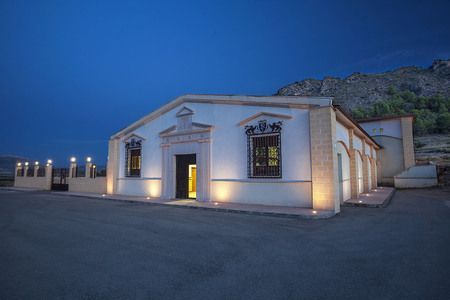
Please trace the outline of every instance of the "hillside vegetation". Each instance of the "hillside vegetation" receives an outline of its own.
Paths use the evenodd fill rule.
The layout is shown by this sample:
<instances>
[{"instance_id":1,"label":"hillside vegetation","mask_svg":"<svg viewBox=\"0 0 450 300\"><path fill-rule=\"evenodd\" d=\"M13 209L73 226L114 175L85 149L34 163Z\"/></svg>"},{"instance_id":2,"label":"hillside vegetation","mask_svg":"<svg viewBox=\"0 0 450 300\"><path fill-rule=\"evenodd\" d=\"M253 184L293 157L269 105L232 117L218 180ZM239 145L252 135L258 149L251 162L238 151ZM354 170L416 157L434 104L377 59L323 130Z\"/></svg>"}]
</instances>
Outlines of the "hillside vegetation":
<instances>
[{"instance_id":1,"label":"hillside vegetation","mask_svg":"<svg viewBox=\"0 0 450 300\"><path fill-rule=\"evenodd\" d=\"M415 116L414 129L415 134L419 136L430 134L445 134L450 133L450 98L439 95L435 95L430 97L418 96L414 93L410 91L404 91L400 92L391 86L388 91L388 97L375 103L371 106L367 107L357 106L351 110L352 115L356 120L371 117L380 117L392 115L399 115L412 114Z\"/></svg>"},{"instance_id":2,"label":"hillside vegetation","mask_svg":"<svg viewBox=\"0 0 450 300\"><path fill-rule=\"evenodd\" d=\"M380 73L354 73L344 78L326 76L324 79L306 79L298 81L283 87L277 91L277 95L292 96L318 96L333 97L333 103L339 105L348 111L352 110L356 107L360 107L369 108L377 102L392 97L392 89L401 92L406 91L410 91L417 95L427 99L434 98L434 95L441 95L445 98L450 98L450 59L444 60L436 60L427 68L412 66L401 67L397 69ZM404 98L409 102L409 95L405 93ZM420 104L418 109L423 109ZM407 106L405 110L411 110Z\"/></svg>"}]
</instances>

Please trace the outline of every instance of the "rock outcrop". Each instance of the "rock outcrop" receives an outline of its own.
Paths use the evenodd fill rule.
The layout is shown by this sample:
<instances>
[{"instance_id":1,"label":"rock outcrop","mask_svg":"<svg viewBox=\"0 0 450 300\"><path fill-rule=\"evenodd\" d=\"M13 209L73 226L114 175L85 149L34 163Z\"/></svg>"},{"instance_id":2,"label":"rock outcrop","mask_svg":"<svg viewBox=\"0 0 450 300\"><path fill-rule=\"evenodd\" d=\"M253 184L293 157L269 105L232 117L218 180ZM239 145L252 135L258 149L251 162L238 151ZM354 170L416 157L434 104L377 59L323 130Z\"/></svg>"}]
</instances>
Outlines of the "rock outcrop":
<instances>
[{"instance_id":1,"label":"rock outcrop","mask_svg":"<svg viewBox=\"0 0 450 300\"><path fill-rule=\"evenodd\" d=\"M407 67L402 67L395 70L377 74L372 74L354 73L343 79L335 77L326 77L322 80L314 79L307 79L290 84L278 90L277 95L316 96L329 96L334 97L334 103L339 104L349 111L356 106L367 107L378 101L383 100L389 97L388 92L391 86L399 91L409 90L420 96L431 96L439 94L450 98L450 60L437 60L428 68L422 68L413 66Z\"/></svg>"}]
</instances>

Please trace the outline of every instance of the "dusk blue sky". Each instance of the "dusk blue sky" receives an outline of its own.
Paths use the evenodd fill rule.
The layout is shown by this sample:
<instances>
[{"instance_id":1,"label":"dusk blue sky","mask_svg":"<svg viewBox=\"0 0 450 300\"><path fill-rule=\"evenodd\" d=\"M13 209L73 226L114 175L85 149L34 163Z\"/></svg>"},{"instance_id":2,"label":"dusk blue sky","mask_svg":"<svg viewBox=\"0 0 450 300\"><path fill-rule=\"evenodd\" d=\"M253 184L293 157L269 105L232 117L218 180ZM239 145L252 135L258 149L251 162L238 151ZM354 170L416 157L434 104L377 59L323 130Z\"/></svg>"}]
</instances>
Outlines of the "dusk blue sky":
<instances>
[{"instance_id":1,"label":"dusk blue sky","mask_svg":"<svg viewBox=\"0 0 450 300\"><path fill-rule=\"evenodd\" d=\"M195 93L270 95L286 84L306 78L322 78L327 75L345 77L354 72L378 72L393 69L403 65L429 66L435 58L450 58L450 1L180 1L36 1L0 0L0 99L1 103L0 154L13 154L43 161L52 157L58 165L66 165L69 156L74 155L81 159L90 154L100 165L106 161L108 138L117 131L181 94Z\"/></svg>"}]
</instances>

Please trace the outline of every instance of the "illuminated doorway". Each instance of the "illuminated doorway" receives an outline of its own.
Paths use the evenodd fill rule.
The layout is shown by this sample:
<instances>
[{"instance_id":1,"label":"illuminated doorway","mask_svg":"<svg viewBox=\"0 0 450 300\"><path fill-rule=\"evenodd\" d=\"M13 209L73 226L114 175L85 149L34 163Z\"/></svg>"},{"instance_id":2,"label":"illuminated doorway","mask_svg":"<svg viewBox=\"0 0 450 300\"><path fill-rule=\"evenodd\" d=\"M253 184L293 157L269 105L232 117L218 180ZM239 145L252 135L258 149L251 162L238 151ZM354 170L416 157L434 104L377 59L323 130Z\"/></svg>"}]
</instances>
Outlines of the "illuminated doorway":
<instances>
[{"instance_id":1,"label":"illuminated doorway","mask_svg":"<svg viewBox=\"0 0 450 300\"><path fill-rule=\"evenodd\" d=\"M197 181L196 162L196 154L184 154L182 155L176 155L176 198L180 199L184 199L191 198L196 199L196 185Z\"/></svg>"},{"instance_id":2,"label":"illuminated doorway","mask_svg":"<svg viewBox=\"0 0 450 300\"><path fill-rule=\"evenodd\" d=\"M196 197L196 185L197 179L196 181L197 175L196 177L197 171L196 164L190 164L189 167L188 186L188 197L191 198L195 199Z\"/></svg>"}]
</instances>

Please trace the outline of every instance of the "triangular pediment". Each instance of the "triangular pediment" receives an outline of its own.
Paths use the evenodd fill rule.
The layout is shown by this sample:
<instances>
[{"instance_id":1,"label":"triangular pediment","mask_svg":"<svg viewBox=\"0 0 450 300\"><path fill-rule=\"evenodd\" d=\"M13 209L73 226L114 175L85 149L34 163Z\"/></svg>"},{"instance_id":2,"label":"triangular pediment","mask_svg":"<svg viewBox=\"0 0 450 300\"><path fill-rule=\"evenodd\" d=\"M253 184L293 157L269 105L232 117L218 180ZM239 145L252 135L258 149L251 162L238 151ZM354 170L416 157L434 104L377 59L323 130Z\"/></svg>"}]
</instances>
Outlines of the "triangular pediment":
<instances>
[{"instance_id":1,"label":"triangular pediment","mask_svg":"<svg viewBox=\"0 0 450 300\"><path fill-rule=\"evenodd\" d=\"M260 112L258 113L253 115L245 119L238 123L238 126L242 126L247 124L252 121L259 118L266 118L285 119L292 119L292 116L288 115L280 114L265 112Z\"/></svg>"},{"instance_id":2,"label":"triangular pediment","mask_svg":"<svg viewBox=\"0 0 450 300\"><path fill-rule=\"evenodd\" d=\"M179 117L190 115L193 115L194 113L195 112L191 109L185 106L179 110L176 115L177 119Z\"/></svg>"},{"instance_id":3,"label":"triangular pediment","mask_svg":"<svg viewBox=\"0 0 450 300\"><path fill-rule=\"evenodd\" d=\"M181 131L184 132L188 135L190 131L207 130L210 130L214 128L214 126L207 124L206 124L194 122L193 121L191 130L187 131ZM181 132L178 129L177 131L177 127L178 126L174 125L167 128L159 133L160 136L169 135L173 133Z\"/></svg>"},{"instance_id":4,"label":"triangular pediment","mask_svg":"<svg viewBox=\"0 0 450 300\"><path fill-rule=\"evenodd\" d=\"M133 133L130 134L125 137L124 137L123 141L126 142L130 141L132 139L141 140L145 140L145 138L137 134Z\"/></svg>"}]
</instances>

